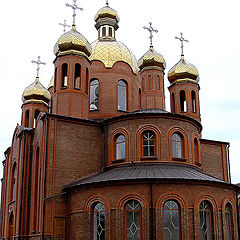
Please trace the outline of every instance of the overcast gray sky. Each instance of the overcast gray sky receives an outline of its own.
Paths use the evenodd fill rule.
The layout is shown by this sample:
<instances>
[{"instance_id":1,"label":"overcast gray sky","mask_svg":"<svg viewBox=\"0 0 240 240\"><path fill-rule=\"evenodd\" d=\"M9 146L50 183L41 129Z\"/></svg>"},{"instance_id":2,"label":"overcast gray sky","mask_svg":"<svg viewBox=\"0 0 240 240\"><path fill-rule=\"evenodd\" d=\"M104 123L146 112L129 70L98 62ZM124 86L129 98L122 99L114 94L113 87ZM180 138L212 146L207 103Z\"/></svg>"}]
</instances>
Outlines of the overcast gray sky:
<instances>
[{"instance_id":1,"label":"overcast gray sky","mask_svg":"<svg viewBox=\"0 0 240 240\"><path fill-rule=\"evenodd\" d=\"M232 179L233 183L240 182L240 119L240 96L239 91L240 83L239 70L240 45L239 14L240 4L239 0L170 0L166 1L156 0L143 1L139 0L109 0L110 6L117 10L120 17L119 29L117 33L117 39L127 45L138 59L149 49L149 33L143 29L151 20L154 28L160 31L153 37L154 48L164 56L167 64L165 79L167 107L169 111L169 94L167 88L169 84L166 77L168 71L180 58L180 42L174 39L181 31L189 42L185 46L185 58L198 68L200 75L200 92L201 112L203 128L203 138L230 142L230 155ZM48 64L40 70L40 81L47 87L53 73L53 63L54 58L53 49L55 43L64 30L59 25L65 18L71 26L72 20L72 10L64 6L66 2L72 4L72 0L13 0L9 1L2 1L0 11L1 34L0 41L1 50L0 57L0 76L1 90L0 99L1 107L0 130L0 160L4 160L4 151L11 145L12 135L17 123L21 122L21 96L24 89L33 82L36 76L36 66L32 64L30 60L35 60L40 55L42 60ZM97 39L97 32L94 26L94 17L99 8L105 6L105 0L78 0L78 5L84 8L84 12L79 12L77 16L77 29L91 42ZM0 171L0 179L2 176L2 165Z\"/></svg>"}]
</instances>

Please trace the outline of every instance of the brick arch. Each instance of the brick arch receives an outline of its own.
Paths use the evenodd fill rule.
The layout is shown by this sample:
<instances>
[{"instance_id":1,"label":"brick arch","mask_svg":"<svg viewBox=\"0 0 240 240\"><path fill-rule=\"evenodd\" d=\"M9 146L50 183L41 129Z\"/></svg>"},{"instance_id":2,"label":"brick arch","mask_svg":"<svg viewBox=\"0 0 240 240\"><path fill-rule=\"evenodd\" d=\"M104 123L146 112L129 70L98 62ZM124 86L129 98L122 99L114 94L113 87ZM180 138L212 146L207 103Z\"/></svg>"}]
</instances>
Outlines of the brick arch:
<instances>
[{"instance_id":1,"label":"brick arch","mask_svg":"<svg viewBox=\"0 0 240 240\"><path fill-rule=\"evenodd\" d=\"M188 236L187 229L187 213L188 207L186 202L184 198L180 195L176 193L169 192L164 194L159 197L156 203L156 227L157 225L156 234L156 239L164 239L164 205L168 200L172 200L177 202L180 208L180 228L181 239L188 239L187 234Z\"/></svg>"},{"instance_id":2,"label":"brick arch","mask_svg":"<svg viewBox=\"0 0 240 240\"><path fill-rule=\"evenodd\" d=\"M162 156L162 135L160 129L154 125L148 124L141 127L141 128L137 130L135 138L135 158L136 162L140 162L142 155L142 134L146 131L152 131L154 132L156 137L156 141L155 146L157 161L162 161L163 157Z\"/></svg>"},{"instance_id":3,"label":"brick arch","mask_svg":"<svg viewBox=\"0 0 240 240\"><path fill-rule=\"evenodd\" d=\"M116 222L117 229L116 230L116 239L124 239L123 236L125 236L125 230L126 226L125 217L125 206L127 202L131 200L135 200L139 202L142 208L141 211L141 235L147 237L143 240L149 240L148 238L149 224L149 206L147 200L143 198L140 194L134 193L130 193L132 194L128 194L119 199L117 204L116 207L117 211L116 216L117 221Z\"/></svg>"},{"instance_id":4,"label":"brick arch","mask_svg":"<svg viewBox=\"0 0 240 240\"><path fill-rule=\"evenodd\" d=\"M114 160L116 160L116 136L120 134L124 135L125 139L125 162L130 162L130 135L127 129L123 128L119 128L115 130L110 134L109 141L108 145L110 146L108 150L109 152L108 164L111 165L112 165Z\"/></svg>"},{"instance_id":5,"label":"brick arch","mask_svg":"<svg viewBox=\"0 0 240 240\"><path fill-rule=\"evenodd\" d=\"M193 133L192 136L191 140L192 152L192 164L194 165L201 166L201 157L200 144L199 135L197 133ZM196 138L198 145L198 161L196 162L194 154L194 142Z\"/></svg>"},{"instance_id":6,"label":"brick arch","mask_svg":"<svg viewBox=\"0 0 240 240\"><path fill-rule=\"evenodd\" d=\"M110 212L110 207L109 203L104 197L100 195L95 195L97 196L91 196L86 202L84 208L85 215L86 217L85 222L86 220L87 231L86 233L88 237L88 239L93 239L93 210L92 208L93 204L98 203L100 203L99 202L103 204L105 208L105 227L106 239L109 240L110 240L110 227L111 223Z\"/></svg>"},{"instance_id":7,"label":"brick arch","mask_svg":"<svg viewBox=\"0 0 240 240\"><path fill-rule=\"evenodd\" d=\"M187 132L182 128L178 126L173 126L175 127L170 128L167 133L167 147L168 157L168 161L173 161L172 152L172 137L174 133L179 133L183 136L184 140L184 157L186 162L189 163L189 141Z\"/></svg>"},{"instance_id":8,"label":"brick arch","mask_svg":"<svg viewBox=\"0 0 240 240\"><path fill-rule=\"evenodd\" d=\"M201 202L206 201L210 202L210 203L212 207L213 221L212 226L213 230L212 230L214 235L217 240L219 236L220 224L220 219L218 211L218 205L216 200L213 196L209 195L201 195L195 200L194 205L194 219L195 239L200 239L200 211L199 209Z\"/></svg>"},{"instance_id":9,"label":"brick arch","mask_svg":"<svg viewBox=\"0 0 240 240\"><path fill-rule=\"evenodd\" d=\"M237 213L236 204L232 197L231 196L227 196L222 200L221 211L222 209L222 213L223 235L225 240L226 238L226 220L225 209L227 204L230 204L232 208L232 219L233 227L232 232L233 230L234 239L237 239L237 234L238 230L237 225Z\"/></svg>"}]
</instances>

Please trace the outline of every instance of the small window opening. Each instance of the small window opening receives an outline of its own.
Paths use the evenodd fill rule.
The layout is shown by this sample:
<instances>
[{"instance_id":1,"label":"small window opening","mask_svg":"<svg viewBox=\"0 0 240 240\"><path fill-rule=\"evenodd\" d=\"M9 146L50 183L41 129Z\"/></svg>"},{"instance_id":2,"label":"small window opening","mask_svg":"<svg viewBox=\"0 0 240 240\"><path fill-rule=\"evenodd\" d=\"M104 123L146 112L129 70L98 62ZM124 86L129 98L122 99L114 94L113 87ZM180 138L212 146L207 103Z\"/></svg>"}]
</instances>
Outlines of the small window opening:
<instances>
[{"instance_id":1,"label":"small window opening","mask_svg":"<svg viewBox=\"0 0 240 240\"><path fill-rule=\"evenodd\" d=\"M152 88L151 76L149 74L148 79L148 90L151 90Z\"/></svg>"},{"instance_id":2,"label":"small window opening","mask_svg":"<svg viewBox=\"0 0 240 240\"><path fill-rule=\"evenodd\" d=\"M36 124L38 116L40 112L39 110L35 110L34 119L34 129L36 126Z\"/></svg>"},{"instance_id":3,"label":"small window opening","mask_svg":"<svg viewBox=\"0 0 240 240\"><path fill-rule=\"evenodd\" d=\"M151 131L147 131L143 133L142 143L143 147L143 155L144 157L151 156L155 156L155 134Z\"/></svg>"},{"instance_id":4,"label":"small window opening","mask_svg":"<svg viewBox=\"0 0 240 240\"><path fill-rule=\"evenodd\" d=\"M62 66L62 88L66 88L68 84L68 64L64 63Z\"/></svg>"},{"instance_id":5,"label":"small window opening","mask_svg":"<svg viewBox=\"0 0 240 240\"><path fill-rule=\"evenodd\" d=\"M172 137L172 152L173 158L182 158L183 156L183 138L181 134L179 133L174 133Z\"/></svg>"},{"instance_id":6,"label":"small window opening","mask_svg":"<svg viewBox=\"0 0 240 240\"><path fill-rule=\"evenodd\" d=\"M186 112L187 110L186 98L186 94L184 90L183 90L181 91L180 92L180 102L181 112Z\"/></svg>"},{"instance_id":7,"label":"small window opening","mask_svg":"<svg viewBox=\"0 0 240 240\"><path fill-rule=\"evenodd\" d=\"M75 63L75 67L74 82L74 86L76 89L80 89L81 87L81 66L78 62L76 65Z\"/></svg>"},{"instance_id":8,"label":"small window opening","mask_svg":"<svg viewBox=\"0 0 240 240\"><path fill-rule=\"evenodd\" d=\"M54 92L56 92L56 87L57 73L57 68L55 68L54 77Z\"/></svg>"},{"instance_id":9,"label":"small window opening","mask_svg":"<svg viewBox=\"0 0 240 240\"><path fill-rule=\"evenodd\" d=\"M120 80L119 82L118 80L118 110L127 111L127 85L124 81Z\"/></svg>"},{"instance_id":10,"label":"small window opening","mask_svg":"<svg viewBox=\"0 0 240 240\"><path fill-rule=\"evenodd\" d=\"M125 159L125 139L124 135L119 135L116 140L116 160Z\"/></svg>"},{"instance_id":11,"label":"small window opening","mask_svg":"<svg viewBox=\"0 0 240 240\"><path fill-rule=\"evenodd\" d=\"M106 27L103 27L102 30L102 36L106 36Z\"/></svg>"},{"instance_id":12,"label":"small window opening","mask_svg":"<svg viewBox=\"0 0 240 240\"><path fill-rule=\"evenodd\" d=\"M192 102L192 112L196 112L196 95L194 91L191 92Z\"/></svg>"},{"instance_id":13,"label":"small window opening","mask_svg":"<svg viewBox=\"0 0 240 240\"><path fill-rule=\"evenodd\" d=\"M96 78L95 80L91 80L90 85L90 111L97 110L99 110L99 82Z\"/></svg>"},{"instance_id":14,"label":"small window opening","mask_svg":"<svg viewBox=\"0 0 240 240\"><path fill-rule=\"evenodd\" d=\"M29 127L29 110L26 110L25 115L25 127Z\"/></svg>"},{"instance_id":15,"label":"small window opening","mask_svg":"<svg viewBox=\"0 0 240 240\"><path fill-rule=\"evenodd\" d=\"M171 98L172 98L171 105L172 113L175 113L175 97L174 93L172 93Z\"/></svg>"},{"instance_id":16,"label":"small window opening","mask_svg":"<svg viewBox=\"0 0 240 240\"><path fill-rule=\"evenodd\" d=\"M109 36L112 37L113 36L113 32L112 27L109 27Z\"/></svg>"}]
</instances>

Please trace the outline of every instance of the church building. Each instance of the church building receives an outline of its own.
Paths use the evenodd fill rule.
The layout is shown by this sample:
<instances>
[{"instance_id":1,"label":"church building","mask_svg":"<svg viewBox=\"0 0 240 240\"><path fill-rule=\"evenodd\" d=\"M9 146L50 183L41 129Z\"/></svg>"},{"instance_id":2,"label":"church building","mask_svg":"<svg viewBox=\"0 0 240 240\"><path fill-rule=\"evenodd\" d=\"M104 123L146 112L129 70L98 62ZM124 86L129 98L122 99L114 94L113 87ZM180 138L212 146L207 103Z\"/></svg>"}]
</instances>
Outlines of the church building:
<instances>
[{"instance_id":1,"label":"church building","mask_svg":"<svg viewBox=\"0 0 240 240\"><path fill-rule=\"evenodd\" d=\"M54 47L55 59L53 76L47 89L42 85L39 78L40 57L34 62L39 66L36 80L24 90L22 97L22 112L21 125L17 125L13 134L11 146L4 153L0 219L0 236L2 240L24 239L38 240L42 239L57 240L232 240L238 239L238 225L239 219L237 197L240 187L231 184L229 164L229 143L211 140L202 138L202 130L199 93L199 73L196 67L185 59L183 48L184 39L182 32L179 38L182 45L182 53L167 74L171 111L165 111L165 69L166 65L164 57L153 48L152 38L155 31L151 22L149 27L144 27L150 34L150 46L142 57L137 61L133 53L115 37L120 19L117 12L109 6L108 1L105 6L98 11L95 18L98 39L91 44L78 30L75 22L76 12L79 8L74 0L73 5L65 4L73 9L73 23L70 31L65 32L58 39Z\"/></svg>"}]
</instances>

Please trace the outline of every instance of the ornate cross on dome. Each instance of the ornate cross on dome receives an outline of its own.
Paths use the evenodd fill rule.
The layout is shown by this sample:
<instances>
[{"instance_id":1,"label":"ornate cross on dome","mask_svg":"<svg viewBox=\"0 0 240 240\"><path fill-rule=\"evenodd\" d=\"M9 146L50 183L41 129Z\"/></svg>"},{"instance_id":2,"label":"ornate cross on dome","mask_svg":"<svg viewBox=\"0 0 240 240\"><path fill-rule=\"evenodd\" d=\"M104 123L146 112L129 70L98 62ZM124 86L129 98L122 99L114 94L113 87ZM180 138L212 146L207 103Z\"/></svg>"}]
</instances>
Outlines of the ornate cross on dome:
<instances>
[{"instance_id":1,"label":"ornate cross on dome","mask_svg":"<svg viewBox=\"0 0 240 240\"><path fill-rule=\"evenodd\" d=\"M66 20L65 19L63 24L61 23L58 24L64 27L64 34L66 30L66 27L70 27L70 26L66 24Z\"/></svg>"},{"instance_id":2,"label":"ornate cross on dome","mask_svg":"<svg viewBox=\"0 0 240 240\"><path fill-rule=\"evenodd\" d=\"M153 45L152 41L153 37L153 32L159 33L158 32L158 30L153 29L152 24L153 23L149 22L150 27L149 28L144 26L143 28L149 31L150 33L150 38L149 36L150 40L150 47L154 46Z\"/></svg>"},{"instance_id":3,"label":"ornate cross on dome","mask_svg":"<svg viewBox=\"0 0 240 240\"><path fill-rule=\"evenodd\" d=\"M83 11L83 8L78 7L76 3L77 0L73 0L74 4L72 5L71 5L67 3L66 4L67 7L71 7L73 10L73 16L72 14L73 18L73 26L75 26L76 14L76 10L79 10Z\"/></svg>"},{"instance_id":4,"label":"ornate cross on dome","mask_svg":"<svg viewBox=\"0 0 240 240\"><path fill-rule=\"evenodd\" d=\"M30 62L38 64L37 65L37 79L39 76L39 72L41 63L43 65L47 64L45 62L41 62L40 60L40 56L38 56L38 60L36 61L33 60Z\"/></svg>"},{"instance_id":5,"label":"ornate cross on dome","mask_svg":"<svg viewBox=\"0 0 240 240\"><path fill-rule=\"evenodd\" d=\"M183 38L183 33L182 32L180 33L181 37L175 37L175 39L177 39L181 41L182 57L184 54L184 50L183 52L184 46L184 40L185 42L189 42L189 41Z\"/></svg>"}]
</instances>

